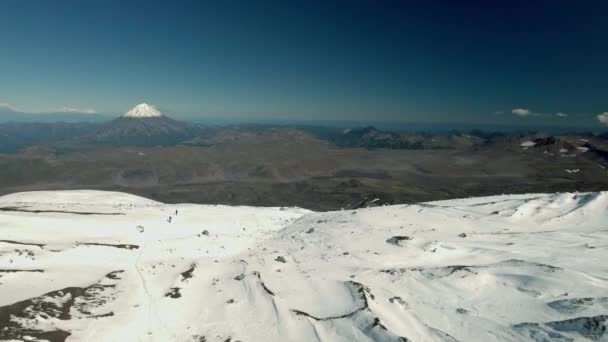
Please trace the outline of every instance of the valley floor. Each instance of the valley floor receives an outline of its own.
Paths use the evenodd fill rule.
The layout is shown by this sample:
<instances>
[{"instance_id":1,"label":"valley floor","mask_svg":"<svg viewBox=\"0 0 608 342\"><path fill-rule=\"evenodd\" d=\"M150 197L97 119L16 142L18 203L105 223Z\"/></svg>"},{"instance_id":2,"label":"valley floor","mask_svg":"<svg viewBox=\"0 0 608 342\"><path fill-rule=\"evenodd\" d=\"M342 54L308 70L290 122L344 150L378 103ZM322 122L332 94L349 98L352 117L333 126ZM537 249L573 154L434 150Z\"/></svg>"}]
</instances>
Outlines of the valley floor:
<instances>
[{"instance_id":1,"label":"valley floor","mask_svg":"<svg viewBox=\"0 0 608 342\"><path fill-rule=\"evenodd\" d=\"M183 204L164 204L128 194L98 191L57 191L20 193L0 197L0 340L17 341L462 341L608 341L608 192L510 195L318 213L299 208L265 208Z\"/></svg>"}]
</instances>

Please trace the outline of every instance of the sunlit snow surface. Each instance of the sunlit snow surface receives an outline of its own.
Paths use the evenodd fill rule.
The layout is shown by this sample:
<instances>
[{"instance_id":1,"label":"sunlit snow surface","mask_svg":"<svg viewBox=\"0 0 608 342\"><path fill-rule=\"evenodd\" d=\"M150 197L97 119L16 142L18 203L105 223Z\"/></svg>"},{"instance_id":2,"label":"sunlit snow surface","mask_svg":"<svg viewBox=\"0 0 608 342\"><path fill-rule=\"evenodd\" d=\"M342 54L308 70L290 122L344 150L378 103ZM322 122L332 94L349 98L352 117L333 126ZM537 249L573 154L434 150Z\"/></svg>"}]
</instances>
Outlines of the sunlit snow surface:
<instances>
[{"instance_id":1,"label":"sunlit snow surface","mask_svg":"<svg viewBox=\"0 0 608 342\"><path fill-rule=\"evenodd\" d=\"M140 118L159 117L163 115L156 107L152 105L148 105L147 103L141 103L130 110L123 116L127 117Z\"/></svg>"},{"instance_id":2,"label":"sunlit snow surface","mask_svg":"<svg viewBox=\"0 0 608 342\"><path fill-rule=\"evenodd\" d=\"M0 340L97 341L524 341L608 341L608 193L564 194L538 194L490 197L323 213L293 208L261 208L182 204L173 206L121 193L91 191L27 192L0 198Z\"/></svg>"}]
</instances>

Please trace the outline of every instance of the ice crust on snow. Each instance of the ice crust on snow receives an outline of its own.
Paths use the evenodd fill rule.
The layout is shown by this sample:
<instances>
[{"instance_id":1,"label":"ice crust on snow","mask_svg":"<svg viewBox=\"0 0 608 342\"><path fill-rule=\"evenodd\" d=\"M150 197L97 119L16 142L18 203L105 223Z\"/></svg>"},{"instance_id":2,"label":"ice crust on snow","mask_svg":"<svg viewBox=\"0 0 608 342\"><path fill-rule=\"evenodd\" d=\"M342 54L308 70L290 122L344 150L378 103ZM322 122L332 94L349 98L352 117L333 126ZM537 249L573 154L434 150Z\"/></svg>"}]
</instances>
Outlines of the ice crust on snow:
<instances>
[{"instance_id":1,"label":"ice crust on snow","mask_svg":"<svg viewBox=\"0 0 608 342\"><path fill-rule=\"evenodd\" d=\"M38 336L64 336L66 341L547 341L608 341L608 233L608 192L508 195L320 213L297 208L263 208L184 204L163 204L128 194L84 190L22 193L0 197L0 340L25 340Z\"/></svg>"}]
</instances>

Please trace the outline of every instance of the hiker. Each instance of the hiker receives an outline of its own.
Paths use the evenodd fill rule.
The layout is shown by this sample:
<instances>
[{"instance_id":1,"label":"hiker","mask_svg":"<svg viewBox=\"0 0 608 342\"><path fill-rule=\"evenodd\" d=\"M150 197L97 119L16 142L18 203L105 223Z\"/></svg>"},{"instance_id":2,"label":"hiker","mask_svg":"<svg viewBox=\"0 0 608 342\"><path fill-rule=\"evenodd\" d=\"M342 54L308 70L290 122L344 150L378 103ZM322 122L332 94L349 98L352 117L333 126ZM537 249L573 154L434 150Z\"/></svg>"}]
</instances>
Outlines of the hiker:
<instances>
[{"instance_id":1,"label":"hiker","mask_svg":"<svg viewBox=\"0 0 608 342\"><path fill-rule=\"evenodd\" d=\"M172 219L171 215L170 217L169 215L168 222L171 223Z\"/></svg>"}]
</instances>

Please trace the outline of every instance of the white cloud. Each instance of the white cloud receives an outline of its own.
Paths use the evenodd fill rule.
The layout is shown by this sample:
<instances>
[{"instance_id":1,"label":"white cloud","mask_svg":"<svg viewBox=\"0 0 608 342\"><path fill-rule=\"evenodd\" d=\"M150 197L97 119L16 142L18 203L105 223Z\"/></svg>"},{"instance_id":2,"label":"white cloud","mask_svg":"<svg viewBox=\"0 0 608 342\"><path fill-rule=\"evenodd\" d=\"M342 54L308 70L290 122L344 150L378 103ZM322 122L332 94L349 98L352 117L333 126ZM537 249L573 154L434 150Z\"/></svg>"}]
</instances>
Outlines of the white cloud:
<instances>
[{"instance_id":1,"label":"white cloud","mask_svg":"<svg viewBox=\"0 0 608 342\"><path fill-rule=\"evenodd\" d=\"M20 111L17 108L6 102L0 102L0 108L4 108L9 110L12 111L16 111L14 112Z\"/></svg>"},{"instance_id":2,"label":"white cloud","mask_svg":"<svg viewBox=\"0 0 608 342\"><path fill-rule=\"evenodd\" d=\"M598 115L597 118L599 122L607 126L608 126L608 112L604 112L604 113Z\"/></svg>"},{"instance_id":3,"label":"white cloud","mask_svg":"<svg viewBox=\"0 0 608 342\"><path fill-rule=\"evenodd\" d=\"M60 112L71 113L77 113L92 114L96 114L97 112L96 110L89 108L81 109L68 106L64 106L59 110Z\"/></svg>"},{"instance_id":4,"label":"white cloud","mask_svg":"<svg viewBox=\"0 0 608 342\"><path fill-rule=\"evenodd\" d=\"M528 109L522 108L516 108L511 111L513 115L522 116L520 117L528 116L532 114L532 111Z\"/></svg>"},{"instance_id":5,"label":"white cloud","mask_svg":"<svg viewBox=\"0 0 608 342\"><path fill-rule=\"evenodd\" d=\"M563 117L561 118L565 117L568 117L568 114L567 113L559 112L555 114L557 117Z\"/></svg>"}]
</instances>

